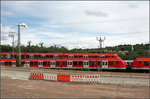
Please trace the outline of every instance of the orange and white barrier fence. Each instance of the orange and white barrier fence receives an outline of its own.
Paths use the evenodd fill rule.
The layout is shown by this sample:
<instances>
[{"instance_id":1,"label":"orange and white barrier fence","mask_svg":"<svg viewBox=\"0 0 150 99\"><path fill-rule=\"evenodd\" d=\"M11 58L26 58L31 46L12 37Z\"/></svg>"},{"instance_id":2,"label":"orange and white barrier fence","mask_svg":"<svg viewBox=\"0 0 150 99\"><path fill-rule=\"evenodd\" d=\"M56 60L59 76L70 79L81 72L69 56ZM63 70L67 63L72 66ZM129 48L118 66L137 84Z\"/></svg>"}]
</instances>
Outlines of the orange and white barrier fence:
<instances>
[{"instance_id":1,"label":"orange and white barrier fence","mask_svg":"<svg viewBox=\"0 0 150 99\"><path fill-rule=\"evenodd\" d=\"M31 79L48 80L58 81L73 82L79 82L94 83L100 83L100 75L71 75L57 74L43 73L31 73L30 76Z\"/></svg>"},{"instance_id":2,"label":"orange and white barrier fence","mask_svg":"<svg viewBox=\"0 0 150 99\"><path fill-rule=\"evenodd\" d=\"M30 78L33 79L44 80L44 74L42 73L30 73Z\"/></svg>"},{"instance_id":3,"label":"orange and white barrier fence","mask_svg":"<svg viewBox=\"0 0 150 99\"><path fill-rule=\"evenodd\" d=\"M80 82L93 83L100 83L100 76L98 75L71 75L70 80L72 82Z\"/></svg>"},{"instance_id":4,"label":"orange and white barrier fence","mask_svg":"<svg viewBox=\"0 0 150 99\"><path fill-rule=\"evenodd\" d=\"M50 80L57 81L57 74L44 73L44 80Z\"/></svg>"}]
</instances>

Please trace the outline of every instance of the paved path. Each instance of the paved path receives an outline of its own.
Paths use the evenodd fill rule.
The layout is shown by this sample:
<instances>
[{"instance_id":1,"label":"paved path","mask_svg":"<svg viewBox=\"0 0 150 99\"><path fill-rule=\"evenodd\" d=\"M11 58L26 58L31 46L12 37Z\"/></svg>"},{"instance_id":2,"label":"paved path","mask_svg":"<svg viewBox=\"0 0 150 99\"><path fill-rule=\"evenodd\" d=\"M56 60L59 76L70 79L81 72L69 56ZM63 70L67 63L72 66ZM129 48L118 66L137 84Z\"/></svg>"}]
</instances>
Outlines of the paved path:
<instances>
[{"instance_id":1,"label":"paved path","mask_svg":"<svg viewBox=\"0 0 150 99\"><path fill-rule=\"evenodd\" d=\"M129 85L138 85L145 86L149 86L149 79L147 78L136 78L122 77L107 77L104 76L100 77L100 82L106 84L114 84ZM1 70L1 76L4 77L9 77L15 79L19 79L28 80L30 77L30 72L26 71L9 70Z\"/></svg>"}]
</instances>

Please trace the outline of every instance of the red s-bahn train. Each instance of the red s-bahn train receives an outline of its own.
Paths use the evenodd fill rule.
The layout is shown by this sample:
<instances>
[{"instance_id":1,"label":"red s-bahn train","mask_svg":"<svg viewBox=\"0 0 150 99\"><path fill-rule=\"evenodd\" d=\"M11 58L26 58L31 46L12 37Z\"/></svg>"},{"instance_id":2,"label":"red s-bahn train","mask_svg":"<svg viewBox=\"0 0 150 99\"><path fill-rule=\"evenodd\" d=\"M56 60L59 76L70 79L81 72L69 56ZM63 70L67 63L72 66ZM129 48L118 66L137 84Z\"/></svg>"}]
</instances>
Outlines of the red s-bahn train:
<instances>
[{"instance_id":1,"label":"red s-bahn train","mask_svg":"<svg viewBox=\"0 0 150 99\"><path fill-rule=\"evenodd\" d=\"M107 69L112 70L116 69L123 70L121 69L125 70L126 68L126 66L122 59L118 58L66 58L62 59L21 59L21 67L29 67L27 68L31 67L44 68L67 68L65 69L74 68L78 68L95 69ZM2 66L6 66L15 67L16 65L16 60L14 59L3 59L1 60L1 64Z\"/></svg>"},{"instance_id":2,"label":"red s-bahn train","mask_svg":"<svg viewBox=\"0 0 150 99\"><path fill-rule=\"evenodd\" d=\"M51 59L55 58L53 59L62 58L93 58L104 57L108 58L109 57L118 57L118 55L114 53L100 53L102 54L98 53L21 53L21 59ZM2 52L4 53L1 53L1 59L12 59L13 57L13 53L6 52ZM17 57L17 53L14 53L14 59L18 58Z\"/></svg>"},{"instance_id":3,"label":"red s-bahn train","mask_svg":"<svg viewBox=\"0 0 150 99\"><path fill-rule=\"evenodd\" d=\"M136 70L150 70L150 58L137 58L132 62L131 66L131 69Z\"/></svg>"}]
</instances>

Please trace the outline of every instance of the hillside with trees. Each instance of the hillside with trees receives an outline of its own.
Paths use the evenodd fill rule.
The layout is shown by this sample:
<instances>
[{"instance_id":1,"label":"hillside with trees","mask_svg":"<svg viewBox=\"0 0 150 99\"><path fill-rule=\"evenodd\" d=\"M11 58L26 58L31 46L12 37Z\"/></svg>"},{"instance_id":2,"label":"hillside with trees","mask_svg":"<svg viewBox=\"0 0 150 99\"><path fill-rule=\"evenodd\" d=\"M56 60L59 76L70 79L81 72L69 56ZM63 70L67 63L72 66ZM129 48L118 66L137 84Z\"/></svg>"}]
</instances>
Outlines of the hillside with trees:
<instances>
[{"instance_id":1,"label":"hillside with trees","mask_svg":"<svg viewBox=\"0 0 150 99\"><path fill-rule=\"evenodd\" d=\"M118 54L118 56L124 60L130 60L134 59L138 57L150 57L150 44L140 44L132 45L134 46L127 44L129 45L120 45L116 46L108 47L102 49L102 53L114 53ZM44 47L45 46L41 47L32 45L33 46L26 46L22 45L21 48L21 52L39 52L48 53L46 52L51 53L100 53L100 50L98 48L88 49L72 49L70 50L64 47L58 47L55 45L56 46ZM2 45L0 46L1 48L1 52L12 52L12 46L8 45ZM17 47L15 47L15 52L17 52Z\"/></svg>"}]
</instances>

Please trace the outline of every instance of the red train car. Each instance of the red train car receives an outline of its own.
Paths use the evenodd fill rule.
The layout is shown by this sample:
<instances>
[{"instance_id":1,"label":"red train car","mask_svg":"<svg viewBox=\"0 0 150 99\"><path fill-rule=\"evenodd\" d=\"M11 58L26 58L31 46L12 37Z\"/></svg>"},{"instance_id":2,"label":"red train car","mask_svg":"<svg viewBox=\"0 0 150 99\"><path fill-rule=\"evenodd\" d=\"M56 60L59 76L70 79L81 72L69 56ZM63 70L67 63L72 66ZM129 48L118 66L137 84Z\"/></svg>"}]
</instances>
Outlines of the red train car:
<instances>
[{"instance_id":1,"label":"red train car","mask_svg":"<svg viewBox=\"0 0 150 99\"><path fill-rule=\"evenodd\" d=\"M100 53L102 54L98 53L21 53L21 58L24 59L51 59L56 58L54 59L59 58L90 58L105 57L105 58L112 57L118 57L118 55L114 53ZM4 59L12 59L13 57L13 53L12 53L4 52L6 53L1 53L1 58ZM16 59L17 57L17 53L14 53L14 58Z\"/></svg>"},{"instance_id":2,"label":"red train car","mask_svg":"<svg viewBox=\"0 0 150 99\"><path fill-rule=\"evenodd\" d=\"M126 69L126 66L122 59L118 58L100 58L102 59L98 58L84 58L78 59L80 58L75 59L77 58L67 58L65 59L22 59L21 62L21 67L29 67L27 68L31 67L44 68L78 68L95 69L99 69L97 68L104 69ZM15 59L2 59L1 61L1 65L4 66L10 66L15 67L16 61L15 63Z\"/></svg>"},{"instance_id":3,"label":"red train car","mask_svg":"<svg viewBox=\"0 0 150 99\"><path fill-rule=\"evenodd\" d=\"M132 63L131 65L131 69L138 70L150 70L150 58L136 58Z\"/></svg>"}]
</instances>

